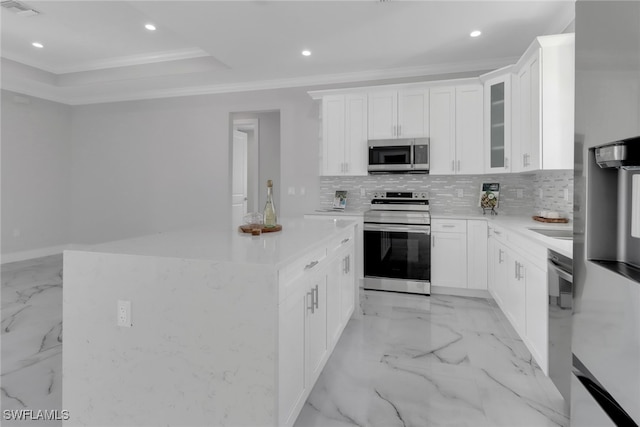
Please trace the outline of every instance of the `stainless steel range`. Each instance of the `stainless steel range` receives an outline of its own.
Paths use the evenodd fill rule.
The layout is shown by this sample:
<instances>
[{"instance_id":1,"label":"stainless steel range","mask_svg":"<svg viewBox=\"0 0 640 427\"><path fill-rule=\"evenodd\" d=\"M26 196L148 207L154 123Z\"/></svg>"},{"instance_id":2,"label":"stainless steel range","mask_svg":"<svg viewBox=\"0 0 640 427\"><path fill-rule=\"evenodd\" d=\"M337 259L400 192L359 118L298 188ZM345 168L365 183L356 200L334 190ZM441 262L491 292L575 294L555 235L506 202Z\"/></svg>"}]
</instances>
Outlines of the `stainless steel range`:
<instances>
[{"instance_id":1,"label":"stainless steel range","mask_svg":"<svg viewBox=\"0 0 640 427\"><path fill-rule=\"evenodd\" d=\"M364 214L364 288L368 289L430 295L430 242L431 234L429 204L427 192L375 192L371 205L371 209Z\"/></svg>"}]
</instances>

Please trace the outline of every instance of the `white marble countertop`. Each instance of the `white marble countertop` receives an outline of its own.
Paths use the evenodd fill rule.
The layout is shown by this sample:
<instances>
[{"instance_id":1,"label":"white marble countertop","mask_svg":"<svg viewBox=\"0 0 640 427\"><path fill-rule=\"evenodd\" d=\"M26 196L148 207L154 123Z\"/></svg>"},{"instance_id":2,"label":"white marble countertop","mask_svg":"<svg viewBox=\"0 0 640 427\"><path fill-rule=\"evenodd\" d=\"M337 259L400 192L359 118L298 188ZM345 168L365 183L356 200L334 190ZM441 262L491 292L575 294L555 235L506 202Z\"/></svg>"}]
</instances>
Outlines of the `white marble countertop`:
<instances>
[{"instance_id":1,"label":"white marble countertop","mask_svg":"<svg viewBox=\"0 0 640 427\"><path fill-rule=\"evenodd\" d=\"M573 226L572 221L566 224L548 223L544 223L533 220L531 216L519 216L497 215L497 216L477 214L435 214L431 213L431 219L454 219L487 220L489 224L493 224L499 227L503 227L547 248L555 251L561 254L572 258L573 250L573 241L554 238L546 236L530 230L530 228L543 229L568 230L572 230Z\"/></svg>"},{"instance_id":2,"label":"white marble countertop","mask_svg":"<svg viewBox=\"0 0 640 427\"><path fill-rule=\"evenodd\" d=\"M185 230L161 233L140 237L85 246L76 250L94 252L204 260L249 264L258 264L279 266L295 259L305 252L329 240L338 233L357 223L353 220L307 219L302 218L282 219L278 222L283 226L283 231L267 233L257 236L241 232L231 227L227 230L211 227L201 227Z\"/></svg>"}]
</instances>

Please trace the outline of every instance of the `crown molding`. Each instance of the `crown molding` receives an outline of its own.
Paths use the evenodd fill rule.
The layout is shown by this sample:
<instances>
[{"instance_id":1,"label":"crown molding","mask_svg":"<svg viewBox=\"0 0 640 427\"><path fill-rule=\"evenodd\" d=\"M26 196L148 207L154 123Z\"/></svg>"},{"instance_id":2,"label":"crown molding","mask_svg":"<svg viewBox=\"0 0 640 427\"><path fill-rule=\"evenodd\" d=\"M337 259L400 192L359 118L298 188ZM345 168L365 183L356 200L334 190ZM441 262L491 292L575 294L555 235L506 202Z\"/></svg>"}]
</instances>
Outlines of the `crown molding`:
<instances>
[{"instance_id":1,"label":"crown molding","mask_svg":"<svg viewBox=\"0 0 640 427\"><path fill-rule=\"evenodd\" d=\"M183 49L157 52L126 56L94 61L89 61L78 65L58 67L52 66L15 55L6 51L2 53L2 57L54 74L64 74L90 71L148 64L212 56L198 48Z\"/></svg>"},{"instance_id":2,"label":"crown molding","mask_svg":"<svg viewBox=\"0 0 640 427\"><path fill-rule=\"evenodd\" d=\"M518 57L510 57L483 61L475 61L453 64L441 64L432 66L420 67L400 68L331 74L292 78L230 83L192 87L182 87L160 88L135 92L129 89L120 91L111 88L109 93L104 95L88 94L69 95L65 92L72 90L77 93L78 86L69 88L49 85L40 82L28 81L17 76L3 75L3 88L12 91L70 105L82 105L128 101L202 95L279 89L299 87L311 87L325 85L375 81L382 80L428 76L432 75L491 70L513 64L517 61Z\"/></svg>"}]
</instances>

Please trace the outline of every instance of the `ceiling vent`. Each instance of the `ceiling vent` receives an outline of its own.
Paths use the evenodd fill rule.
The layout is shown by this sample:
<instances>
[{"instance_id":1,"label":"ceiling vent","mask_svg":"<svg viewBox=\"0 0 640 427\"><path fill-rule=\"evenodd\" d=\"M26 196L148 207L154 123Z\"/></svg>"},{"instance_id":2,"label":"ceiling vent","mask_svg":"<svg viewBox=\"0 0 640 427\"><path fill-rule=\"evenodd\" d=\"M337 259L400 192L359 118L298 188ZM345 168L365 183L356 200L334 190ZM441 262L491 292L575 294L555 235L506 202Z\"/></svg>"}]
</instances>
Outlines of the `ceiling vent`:
<instances>
[{"instance_id":1,"label":"ceiling vent","mask_svg":"<svg viewBox=\"0 0 640 427\"><path fill-rule=\"evenodd\" d=\"M4 8L9 10L18 15L27 17L34 16L38 15L40 12L34 9L19 1L13 0L2 0L0 5Z\"/></svg>"}]
</instances>

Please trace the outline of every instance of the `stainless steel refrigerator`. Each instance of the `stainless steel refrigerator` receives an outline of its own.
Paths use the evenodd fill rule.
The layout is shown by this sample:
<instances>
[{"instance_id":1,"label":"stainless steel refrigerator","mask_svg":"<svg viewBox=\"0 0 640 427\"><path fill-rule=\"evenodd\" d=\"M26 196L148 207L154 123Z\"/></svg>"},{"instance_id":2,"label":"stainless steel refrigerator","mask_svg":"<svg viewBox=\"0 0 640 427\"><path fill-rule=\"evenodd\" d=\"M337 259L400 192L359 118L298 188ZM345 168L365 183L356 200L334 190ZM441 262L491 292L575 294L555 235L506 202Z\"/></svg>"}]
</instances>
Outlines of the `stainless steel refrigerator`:
<instances>
[{"instance_id":1,"label":"stainless steel refrigerator","mask_svg":"<svg viewBox=\"0 0 640 427\"><path fill-rule=\"evenodd\" d=\"M571 426L635 426L640 422L640 1L576 1L576 25L575 66L576 70L575 117L574 284L574 304L572 345L573 365L571 380Z\"/></svg>"}]
</instances>

